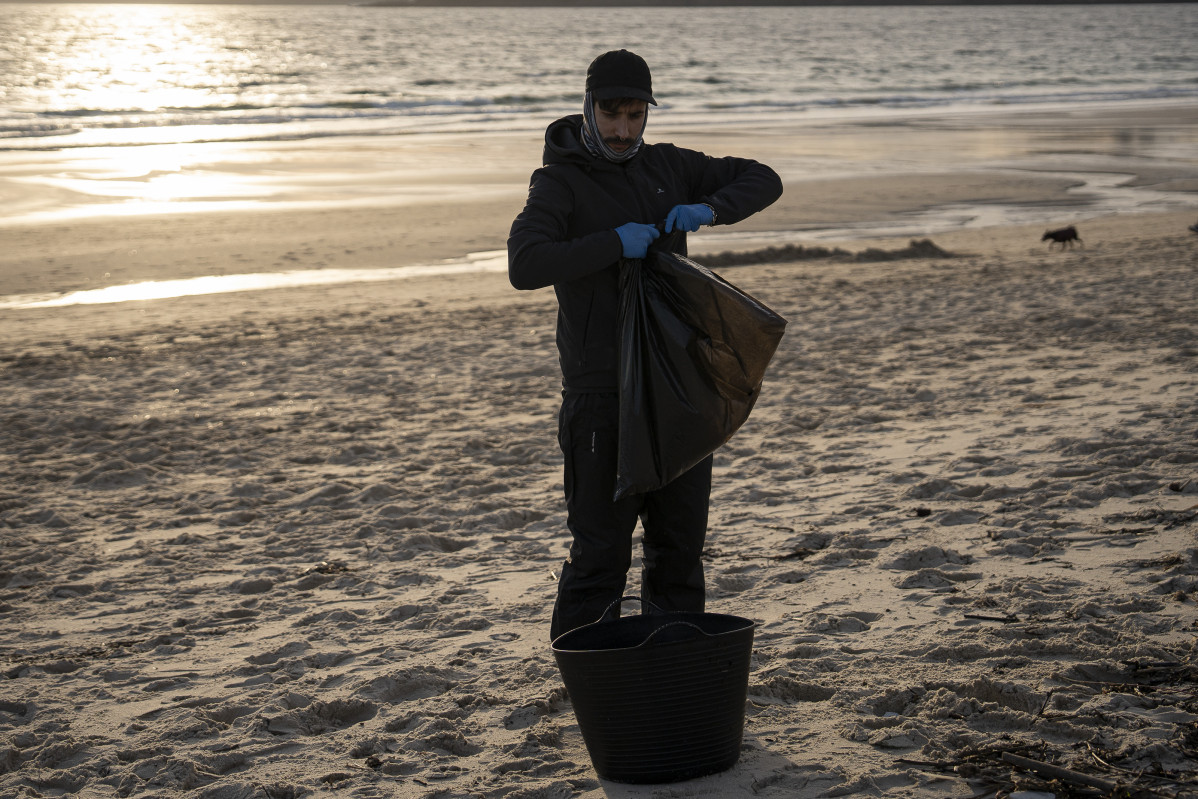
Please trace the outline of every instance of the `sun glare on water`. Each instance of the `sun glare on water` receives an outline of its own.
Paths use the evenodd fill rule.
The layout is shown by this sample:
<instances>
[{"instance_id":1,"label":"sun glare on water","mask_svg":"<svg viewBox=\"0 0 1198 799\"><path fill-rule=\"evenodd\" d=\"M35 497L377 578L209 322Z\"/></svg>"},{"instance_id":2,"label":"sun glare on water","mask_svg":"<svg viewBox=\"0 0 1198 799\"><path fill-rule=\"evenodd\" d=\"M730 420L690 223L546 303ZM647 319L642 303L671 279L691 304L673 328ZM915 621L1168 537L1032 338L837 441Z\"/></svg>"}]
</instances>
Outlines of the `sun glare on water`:
<instances>
[{"instance_id":1,"label":"sun glare on water","mask_svg":"<svg viewBox=\"0 0 1198 799\"><path fill-rule=\"evenodd\" d=\"M236 51L237 42L219 41L198 31L195 22L203 9L188 8L184 13L174 6L80 6L61 33L53 82L45 87L48 109L90 108L133 115L171 107L184 108L216 107L236 102L238 86L235 77L213 70L218 64L228 64L229 50Z\"/></svg>"},{"instance_id":2,"label":"sun glare on water","mask_svg":"<svg viewBox=\"0 0 1198 799\"><path fill-rule=\"evenodd\" d=\"M506 251L484 251L434 264L421 264L387 268L295 270L277 272L208 276L173 280L147 281L54 295L14 295L0 298L0 310L28 309L121 303L215 294L372 282L392 281L416 278L478 273L504 273L507 268Z\"/></svg>"},{"instance_id":3,"label":"sun glare on water","mask_svg":"<svg viewBox=\"0 0 1198 799\"><path fill-rule=\"evenodd\" d=\"M212 159L212 147L186 143L196 134L191 126L155 126L153 122L170 109L236 109L246 76L254 72L254 56L235 41L212 36L213 26L200 25L207 10L198 6L179 7L162 6L80 6L62 19L59 29L42 33L53 43L45 73L54 76L42 85L40 101L46 112L66 114L85 107L105 116L109 124L77 133L73 143L94 146L74 149L74 156L57 169L29 177L25 180L78 194L85 205L119 203L107 211L122 214L151 213L255 197L261 190L246 174L204 168ZM236 144L226 143L220 147L223 162L238 161ZM223 125L223 130L235 137L237 125ZM261 101L261 86L254 88ZM146 146L122 146L128 142Z\"/></svg>"}]
</instances>

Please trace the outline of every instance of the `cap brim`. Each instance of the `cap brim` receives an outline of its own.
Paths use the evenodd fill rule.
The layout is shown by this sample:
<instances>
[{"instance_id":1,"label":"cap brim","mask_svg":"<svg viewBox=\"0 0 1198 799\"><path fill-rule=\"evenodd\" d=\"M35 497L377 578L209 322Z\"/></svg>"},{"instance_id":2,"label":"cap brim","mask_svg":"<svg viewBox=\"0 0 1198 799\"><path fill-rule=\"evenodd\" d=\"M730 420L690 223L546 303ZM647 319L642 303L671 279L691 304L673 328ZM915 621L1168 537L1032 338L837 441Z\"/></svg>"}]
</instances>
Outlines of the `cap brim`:
<instances>
[{"instance_id":1,"label":"cap brim","mask_svg":"<svg viewBox=\"0 0 1198 799\"><path fill-rule=\"evenodd\" d=\"M657 105L657 103L650 93L643 90L631 87L605 87L592 90L592 97L597 100L604 100L616 98L629 98L642 100L653 105Z\"/></svg>"}]
</instances>

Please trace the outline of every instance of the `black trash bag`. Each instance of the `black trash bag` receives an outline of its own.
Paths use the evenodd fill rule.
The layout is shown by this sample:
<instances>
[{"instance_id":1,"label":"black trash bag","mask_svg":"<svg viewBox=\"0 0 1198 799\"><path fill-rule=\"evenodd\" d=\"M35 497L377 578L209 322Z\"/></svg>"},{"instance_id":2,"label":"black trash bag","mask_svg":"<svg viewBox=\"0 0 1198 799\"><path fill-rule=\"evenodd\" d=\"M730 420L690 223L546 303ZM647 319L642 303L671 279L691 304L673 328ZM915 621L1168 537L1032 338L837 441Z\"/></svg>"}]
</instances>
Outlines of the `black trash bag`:
<instances>
[{"instance_id":1,"label":"black trash bag","mask_svg":"<svg viewBox=\"0 0 1198 799\"><path fill-rule=\"evenodd\" d=\"M759 395L765 371L784 333L786 319L700 264L664 249L651 249L646 258L625 260L621 265L619 320L621 340L619 390L620 416L615 499L661 488L697 464L729 440L747 419Z\"/></svg>"}]
</instances>

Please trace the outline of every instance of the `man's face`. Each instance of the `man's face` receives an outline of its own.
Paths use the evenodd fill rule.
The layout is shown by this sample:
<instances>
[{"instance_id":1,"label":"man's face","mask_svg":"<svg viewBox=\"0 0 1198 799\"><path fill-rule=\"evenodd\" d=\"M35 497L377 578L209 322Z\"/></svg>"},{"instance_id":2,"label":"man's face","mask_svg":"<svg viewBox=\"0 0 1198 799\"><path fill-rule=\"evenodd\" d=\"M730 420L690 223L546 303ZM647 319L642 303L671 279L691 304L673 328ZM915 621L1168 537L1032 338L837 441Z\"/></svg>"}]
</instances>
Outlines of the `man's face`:
<instances>
[{"instance_id":1,"label":"man's face","mask_svg":"<svg viewBox=\"0 0 1198 799\"><path fill-rule=\"evenodd\" d=\"M647 102L639 100L629 100L614 111L606 111L596 102L594 109L596 122L600 136L607 145L616 153L623 153L637 141L643 131L647 110Z\"/></svg>"}]
</instances>

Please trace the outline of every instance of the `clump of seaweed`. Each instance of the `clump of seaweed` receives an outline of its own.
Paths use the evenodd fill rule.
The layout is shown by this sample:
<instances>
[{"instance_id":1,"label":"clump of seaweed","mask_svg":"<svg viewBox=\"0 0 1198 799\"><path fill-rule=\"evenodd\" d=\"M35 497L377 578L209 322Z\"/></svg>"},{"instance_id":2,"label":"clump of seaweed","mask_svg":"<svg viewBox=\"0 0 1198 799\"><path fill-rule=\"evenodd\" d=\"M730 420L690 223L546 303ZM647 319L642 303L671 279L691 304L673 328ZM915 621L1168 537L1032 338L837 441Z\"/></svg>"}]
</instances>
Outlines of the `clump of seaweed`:
<instances>
[{"instance_id":1,"label":"clump of seaweed","mask_svg":"<svg viewBox=\"0 0 1198 799\"><path fill-rule=\"evenodd\" d=\"M894 250L870 248L855 253L838 247L832 248L817 246L788 245L741 252L729 251L703 256L699 259L705 265L713 268L797 261L826 259L850 262L871 262L910 259L952 258L958 256L941 248L928 239L912 240L906 248Z\"/></svg>"}]
</instances>

